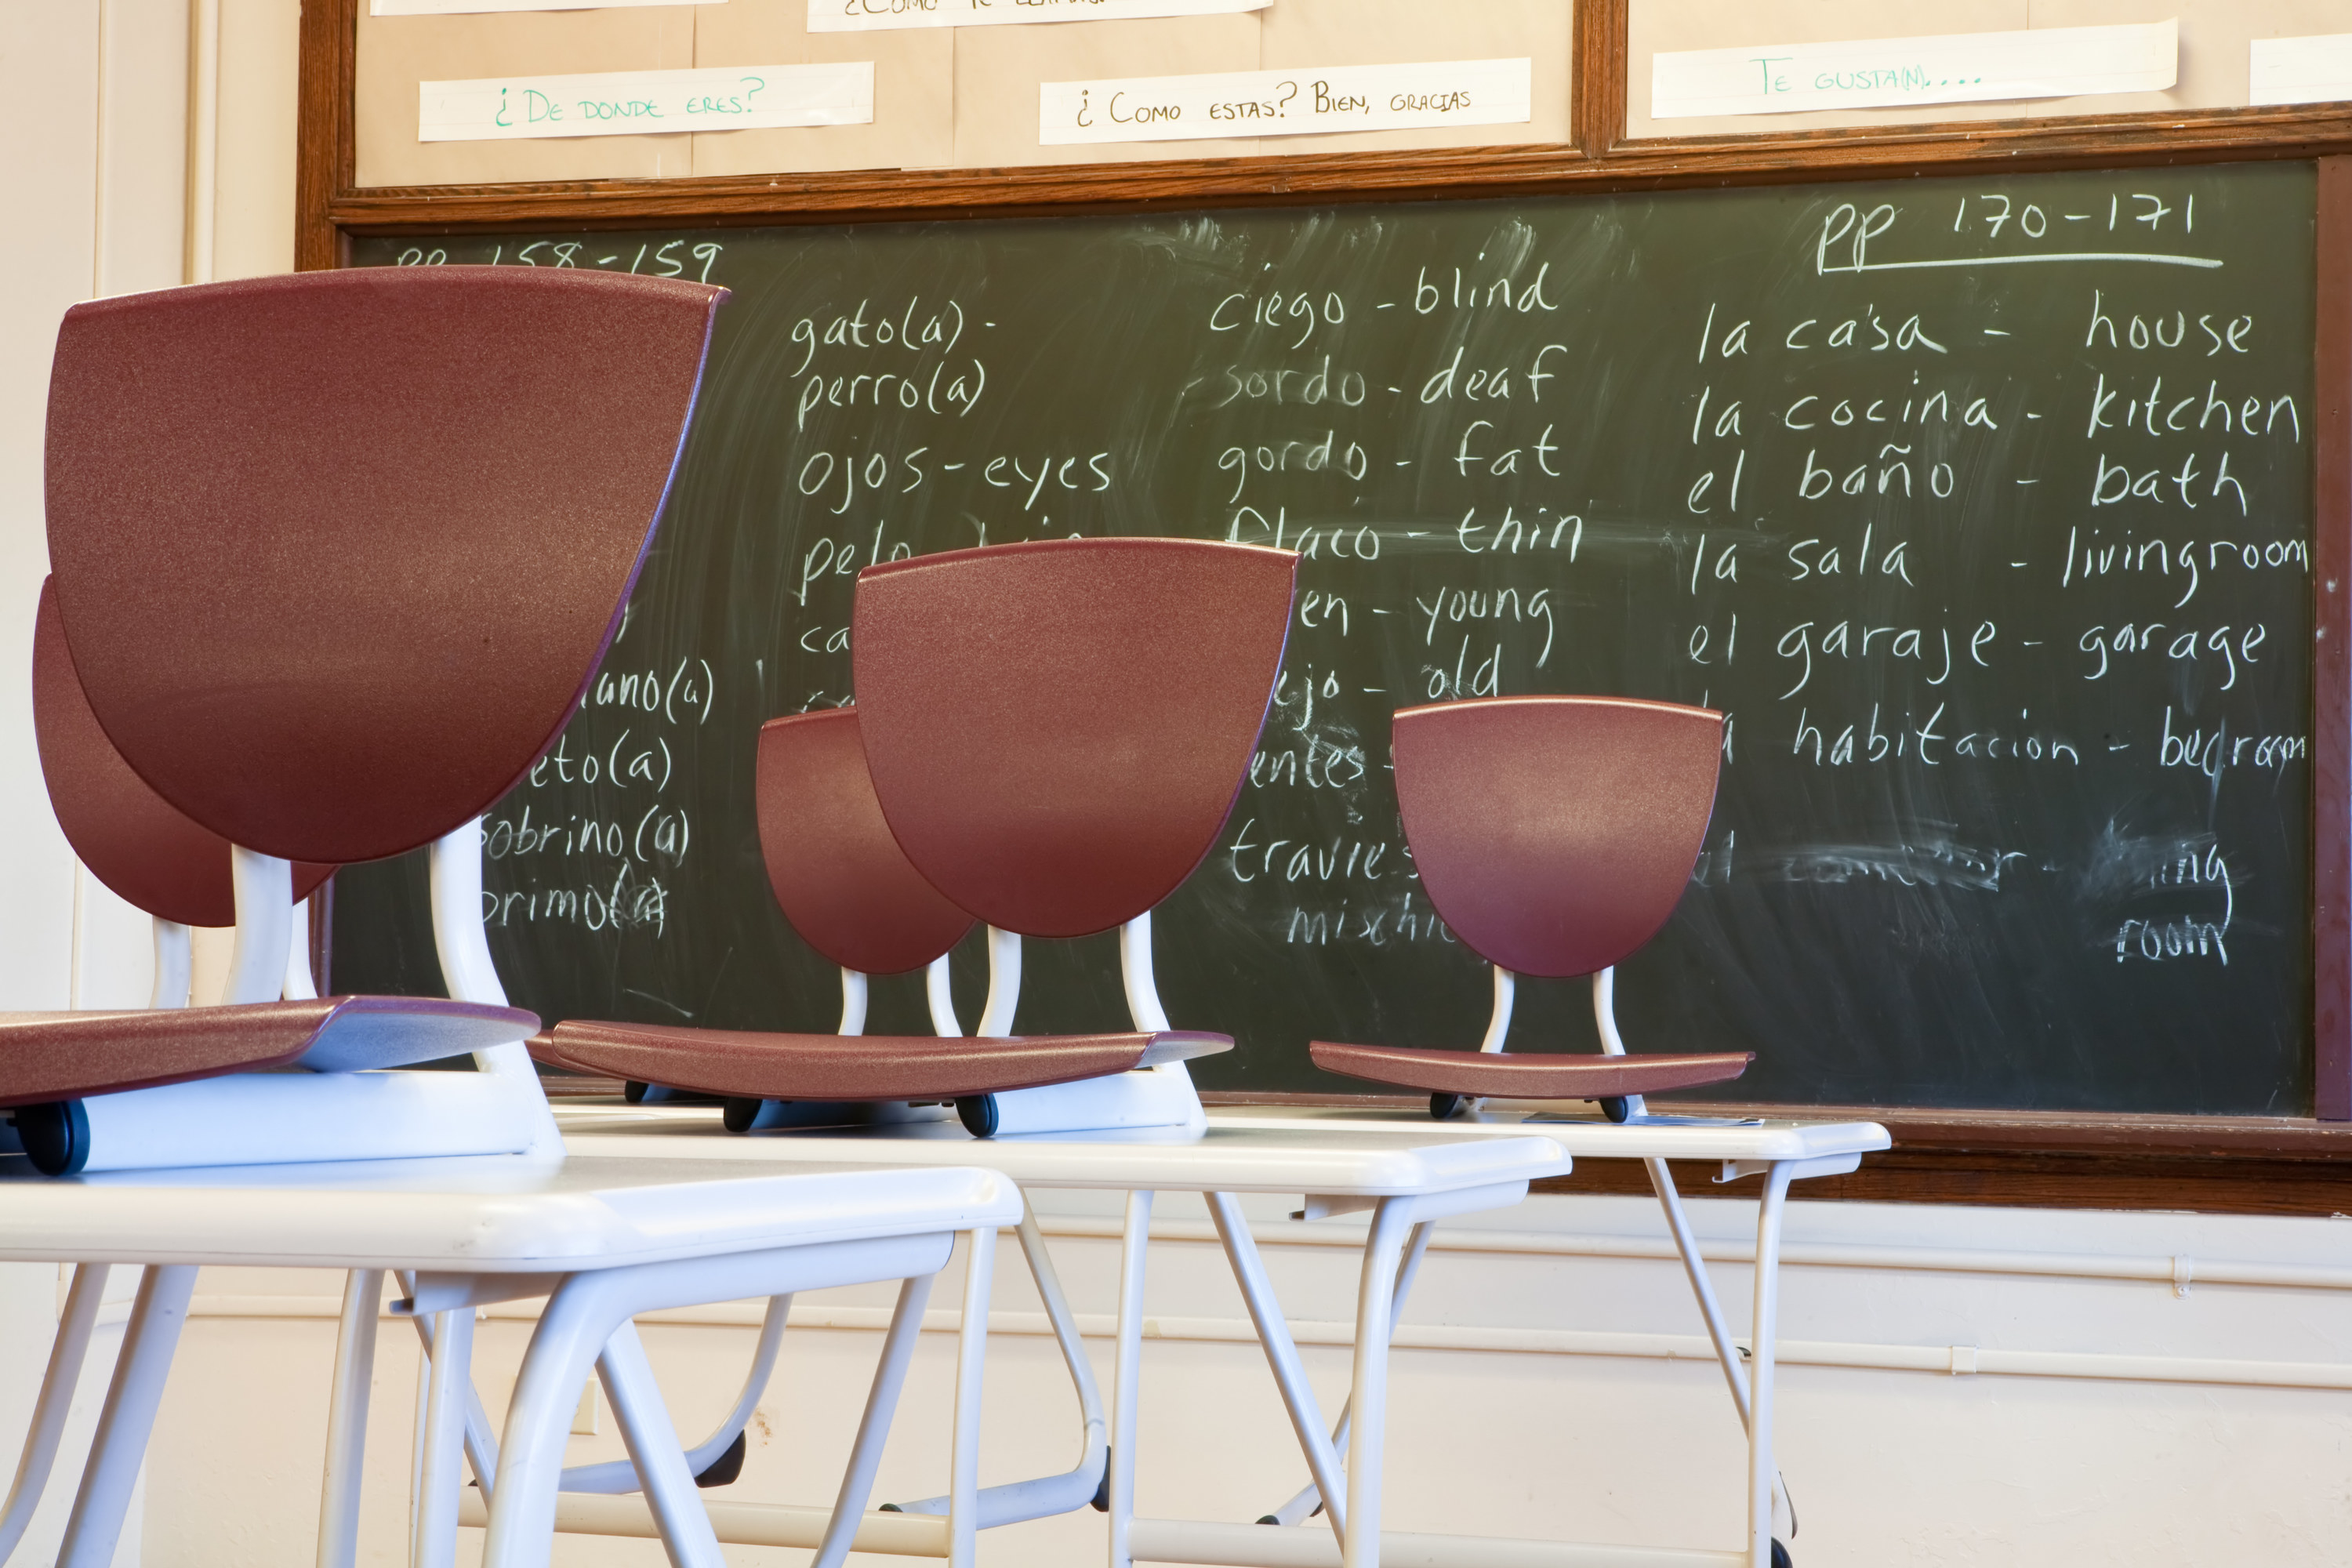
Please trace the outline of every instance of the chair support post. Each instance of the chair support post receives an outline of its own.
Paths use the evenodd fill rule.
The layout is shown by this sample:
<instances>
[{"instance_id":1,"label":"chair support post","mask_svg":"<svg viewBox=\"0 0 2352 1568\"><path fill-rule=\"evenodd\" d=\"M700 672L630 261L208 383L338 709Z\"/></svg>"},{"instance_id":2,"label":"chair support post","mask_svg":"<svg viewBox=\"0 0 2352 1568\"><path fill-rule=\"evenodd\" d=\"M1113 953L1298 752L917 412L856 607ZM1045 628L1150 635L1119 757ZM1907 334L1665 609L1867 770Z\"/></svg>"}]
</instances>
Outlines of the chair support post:
<instances>
[{"instance_id":1,"label":"chair support post","mask_svg":"<svg viewBox=\"0 0 2352 1568\"><path fill-rule=\"evenodd\" d=\"M286 1000L311 1000L319 997L310 957L310 900L306 898L292 905L288 952L282 994Z\"/></svg>"},{"instance_id":2,"label":"chair support post","mask_svg":"<svg viewBox=\"0 0 2352 1568\"><path fill-rule=\"evenodd\" d=\"M231 1005L278 1001L285 989L292 925L291 872L289 861L232 846L232 879L238 921L225 1003Z\"/></svg>"},{"instance_id":3,"label":"chair support post","mask_svg":"<svg viewBox=\"0 0 2352 1568\"><path fill-rule=\"evenodd\" d=\"M1613 1009L1613 965L1595 972L1592 977L1592 991L1595 1019L1604 1054L1613 1056L1626 1055L1626 1049L1616 1023ZM1628 1117L1639 1117L1646 1114L1645 1100L1642 1095L1623 1096Z\"/></svg>"},{"instance_id":4,"label":"chair support post","mask_svg":"<svg viewBox=\"0 0 2352 1568\"><path fill-rule=\"evenodd\" d=\"M153 919L154 974L149 1005L152 1010L181 1009L189 1005L192 999L193 963L192 935L189 926L157 917Z\"/></svg>"},{"instance_id":5,"label":"chair support post","mask_svg":"<svg viewBox=\"0 0 2352 1568\"><path fill-rule=\"evenodd\" d=\"M1171 1026L1157 992L1152 953L1150 912L1146 910L1121 925L1119 946L1123 988L1133 1025L1139 1032L1154 1033L1169 1030Z\"/></svg>"},{"instance_id":6,"label":"chair support post","mask_svg":"<svg viewBox=\"0 0 2352 1568\"><path fill-rule=\"evenodd\" d=\"M1493 965L1493 1005L1487 1028L1479 1048L1482 1053L1499 1053L1503 1050L1512 1019L1515 999L1516 977L1513 972L1497 963Z\"/></svg>"},{"instance_id":7,"label":"chair support post","mask_svg":"<svg viewBox=\"0 0 2352 1568\"><path fill-rule=\"evenodd\" d=\"M1012 1035L1021 984L1021 936L991 925L987 930L989 984L982 1014L975 1032L979 1037L1002 1038Z\"/></svg>"},{"instance_id":8,"label":"chair support post","mask_svg":"<svg viewBox=\"0 0 2352 1568\"><path fill-rule=\"evenodd\" d=\"M488 948L484 923L481 865L482 832L480 819L475 817L436 840L429 852L430 896L436 948L448 994L453 999L499 1006L509 1005ZM545 1158L562 1155L562 1142L527 1048L519 1041L474 1053L478 1071L503 1079L528 1096L524 1112L531 1118L532 1139L522 1153Z\"/></svg>"},{"instance_id":9,"label":"chair support post","mask_svg":"<svg viewBox=\"0 0 2352 1568\"><path fill-rule=\"evenodd\" d=\"M942 1037L961 1037L963 1030L954 1010L950 979L950 956L944 952L927 965L925 974L926 996L935 1034Z\"/></svg>"},{"instance_id":10,"label":"chair support post","mask_svg":"<svg viewBox=\"0 0 2352 1568\"><path fill-rule=\"evenodd\" d=\"M868 992L867 975L845 966L841 970L842 1012L835 1034L845 1037L863 1036L867 1012Z\"/></svg>"}]
</instances>

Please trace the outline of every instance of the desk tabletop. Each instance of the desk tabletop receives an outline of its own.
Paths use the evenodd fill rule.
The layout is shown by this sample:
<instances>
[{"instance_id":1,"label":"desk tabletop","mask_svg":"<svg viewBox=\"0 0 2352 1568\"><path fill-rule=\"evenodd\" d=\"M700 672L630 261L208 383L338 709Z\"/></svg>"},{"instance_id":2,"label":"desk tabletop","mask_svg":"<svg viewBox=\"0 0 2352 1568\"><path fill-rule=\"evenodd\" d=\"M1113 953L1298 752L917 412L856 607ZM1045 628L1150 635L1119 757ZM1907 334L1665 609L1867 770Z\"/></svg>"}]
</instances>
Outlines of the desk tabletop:
<instances>
[{"instance_id":1,"label":"desk tabletop","mask_svg":"<svg viewBox=\"0 0 2352 1568\"><path fill-rule=\"evenodd\" d=\"M1304 1108L1286 1106L1219 1106L1211 1111L1212 1125L1293 1130L1343 1126L1386 1130L1417 1127L1469 1136L1544 1138L1577 1159L1664 1157L1680 1160L1790 1161L1885 1150L1892 1145L1887 1129L1874 1122L1752 1119L1679 1118L1668 1113L1620 1125L1600 1116L1532 1120L1517 1111L1437 1123L1423 1110L1397 1108Z\"/></svg>"},{"instance_id":2,"label":"desk tabletop","mask_svg":"<svg viewBox=\"0 0 2352 1568\"><path fill-rule=\"evenodd\" d=\"M966 1160L887 1170L864 1162L811 1162L781 1170L692 1152L646 1158L599 1157L594 1151L551 1162L506 1156L126 1172L52 1180L32 1173L23 1158L0 1158L0 1260L415 1268L470 1272L572 1272L583 1267L663 1262L775 1245L868 1238L1017 1223L1022 1209L1016 1187L1003 1176Z\"/></svg>"},{"instance_id":3,"label":"desk tabletop","mask_svg":"<svg viewBox=\"0 0 2352 1568\"><path fill-rule=\"evenodd\" d=\"M1371 1196L1419 1195L1563 1175L1571 1168L1569 1152L1555 1140L1431 1123L1261 1122L1213 1116L1205 1135L1149 1129L973 1138L953 1121L845 1130L788 1129L730 1135L721 1127L717 1110L687 1106L578 1105L557 1102L557 1118L568 1148L578 1153L723 1160L754 1165L853 1161L881 1165L984 1164L1024 1186Z\"/></svg>"}]
</instances>

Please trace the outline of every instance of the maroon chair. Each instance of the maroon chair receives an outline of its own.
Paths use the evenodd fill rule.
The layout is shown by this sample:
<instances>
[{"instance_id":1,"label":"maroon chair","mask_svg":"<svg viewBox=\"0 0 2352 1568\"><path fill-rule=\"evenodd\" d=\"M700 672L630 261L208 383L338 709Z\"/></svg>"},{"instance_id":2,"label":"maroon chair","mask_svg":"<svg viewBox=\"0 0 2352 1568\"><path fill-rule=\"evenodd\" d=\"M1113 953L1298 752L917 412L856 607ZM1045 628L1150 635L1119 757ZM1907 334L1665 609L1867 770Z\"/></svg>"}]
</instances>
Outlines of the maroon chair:
<instances>
[{"instance_id":1,"label":"maroon chair","mask_svg":"<svg viewBox=\"0 0 2352 1568\"><path fill-rule=\"evenodd\" d=\"M963 1038L948 994L947 954L974 922L917 874L894 839L876 801L861 744L858 710L846 708L781 718L762 726L756 763L759 828L772 889L794 931L843 970L844 1012L835 1034L735 1031L570 1020L531 1043L541 1061L726 1100L730 1130L903 1120L906 1103L940 1104L996 1087L1030 1087L1126 1070L1150 1050L1150 1034L1128 1033L1018 1040ZM864 1036L867 978L925 970L936 1036Z\"/></svg>"},{"instance_id":2,"label":"maroon chair","mask_svg":"<svg viewBox=\"0 0 2352 1568\"><path fill-rule=\"evenodd\" d=\"M156 921L157 984L150 1007L178 1007L187 1004L189 927L232 927L236 922L230 843L195 824L155 794L121 759L91 712L67 647L52 584L44 580L37 612L33 662L33 708L37 742L47 792L58 823L82 865L108 889ZM332 874L334 866L298 862L292 866L291 894L299 905Z\"/></svg>"},{"instance_id":3,"label":"maroon chair","mask_svg":"<svg viewBox=\"0 0 2352 1568\"><path fill-rule=\"evenodd\" d=\"M344 997L281 1004L294 860L333 865L395 854L453 835L478 847L478 815L519 780L567 721L614 631L675 470L720 289L669 280L531 269L436 268L310 274L162 291L79 304L60 327L47 412L47 508L56 614L75 676L107 741L149 790L230 846L239 931L228 1008L119 1015L16 1015L0 1025L0 1098L37 1166L52 1171L554 1148L552 1125L521 1042L537 1026L486 982L458 987L465 1000ZM486 1072L422 1075L359 1072L467 1052ZM436 858L436 882L464 891L463 847ZM478 920L456 919L480 957L459 973L489 973ZM628 396L607 395L612 365L630 367ZM321 1069L303 1074L239 1072L269 1064Z\"/></svg>"},{"instance_id":4,"label":"maroon chair","mask_svg":"<svg viewBox=\"0 0 2352 1568\"><path fill-rule=\"evenodd\" d=\"M1443 1119L1479 1099L1599 1100L1612 1121L1642 1112L1641 1095L1734 1079L1753 1061L1752 1053L1626 1055L1612 1016L1613 966L1646 942L1670 917L1695 865L1713 808L1720 756L1723 716L1707 709L1612 698L1534 697L1473 700L1400 710L1393 718L1394 778L1404 831L1427 897L1462 942L1495 966L1495 1008L1479 1051L1311 1042L1310 1058L1327 1070L1386 1085L1432 1091L1432 1113ZM1518 973L1552 977L1591 976L1602 1055L1504 1053Z\"/></svg>"},{"instance_id":5,"label":"maroon chair","mask_svg":"<svg viewBox=\"0 0 2352 1568\"><path fill-rule=\"evenodd\" d=\"M871 566L861 573L852 624L861 732L876 794L894 836L919 873L957 906L990 923L998 963L982 1035L1013 1032L1020 937L1077 937L1118 927L1130 1022L1156 1043L1133 1070L1034 1090L999 1081L958 1105L975 1133L1206 1124L1183 1059L1232 1046L1229 1037L1171 1032L1153 984L1150 914L1213 848L1246 775L1282 663L1297 561L1292 552L1190 540L1109 538L1041 542L942 553Z\"/></svg>"},{"instance_id":6,"label":"maroon chair","mask_svg":"<svg viewBox=\"0 0 2352 1568\"><path fill-rule=\"evenodd\" d=\"M1149 913L1211 849L1245 776L1281 664L1295 574L1294 553L1197 541L1121 539L1048 542L943 553L871 567L860 575L853 630L858 708L778 720L762 729L759 785L761 835L775 894L798 932L842 966L852 994L838 1035L749 1033L568 1020L534 1045L543 1061L733 1099L730 1126L752 1124L745 1102L803 1103L809 1119L839 1121L852 1102L950 1100L973 1133L1203 1124L1183 1060L1232 1047L1231 1037L1171 1028L1152 984ZM1013 1037L1022 935L1078 937L1118 926L1132 1029L1097 1035ZM976 1038L853 1036L865 974L931 967L935 1024L950 1034L943 957L976 916L991 922L991 987Z\"/></svg>"}]
</instances>

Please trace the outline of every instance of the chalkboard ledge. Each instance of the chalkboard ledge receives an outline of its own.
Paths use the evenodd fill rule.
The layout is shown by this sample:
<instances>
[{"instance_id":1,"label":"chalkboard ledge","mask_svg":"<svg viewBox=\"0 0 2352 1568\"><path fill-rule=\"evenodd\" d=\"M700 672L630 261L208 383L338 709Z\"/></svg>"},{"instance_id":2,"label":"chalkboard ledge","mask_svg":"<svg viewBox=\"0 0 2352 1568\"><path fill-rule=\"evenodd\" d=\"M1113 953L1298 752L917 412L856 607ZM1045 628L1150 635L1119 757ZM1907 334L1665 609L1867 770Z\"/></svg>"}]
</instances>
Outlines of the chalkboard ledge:
<instances>
[{"instance_id":1,"label":"chalkboard ledge","mask_svg":"<svg viewBox=\"0 0 2352 1568\"><path fill-rule=\"evenodd\" d=\"M2352 1124L2297 1118L2210 1117L1836 1106L1759 1106L1675 1101L1675 1110L1696 1114L1757 1114L1878 1121L1889 1127L1895 1145L1849 1175L1808 1181L1798 1192L1804 1200L1956 1204L1975 1205L2306 1215L2352 1215ZM1538 1192L1647 1195L1646 1175L1637 1163L1586 1161L1565 1178L1536 1184ZM1425 1097L1202 1091L1208 1105L1412 1108L1425 1105ZM620 1098L619 1079L544 1073L541 1084L555 1099ZM1675 1179L1687 1195L1750 1195L1753 1185L1713 1186L1711 1166L1676 1163Z\"/></svg>"},{"instance_id":2,"label":"chalkboard ledge","mask_svg":"<svg viewBox=\"0 0 2352 1568\"><path fill-rule=\"evenodd\" d=\"M1706 1103L1675 1100L1675 1110L1709 1115L1798 1115L1810 1119L1876 1121L1890 1129L1895 1147L1869 1156L1852 1175L1808 1181L1798 1192L1805 1200L1958 1204L1977 1205L2305 1215L2352 1215L2352 1124L2308 1119ZM1648 1179L1638 1163L1587 1160L1567 1177L1536 1184L1540 1192L1646 1195ZM1403 1107L1423 1103L1415 1097L1205 1092L1207 1103ZM1711 1166L1675 1164L1675 1178L1686 1195L1749 1195L1753 1185L1715 1188Z\"/></svg>"}]
</instances>

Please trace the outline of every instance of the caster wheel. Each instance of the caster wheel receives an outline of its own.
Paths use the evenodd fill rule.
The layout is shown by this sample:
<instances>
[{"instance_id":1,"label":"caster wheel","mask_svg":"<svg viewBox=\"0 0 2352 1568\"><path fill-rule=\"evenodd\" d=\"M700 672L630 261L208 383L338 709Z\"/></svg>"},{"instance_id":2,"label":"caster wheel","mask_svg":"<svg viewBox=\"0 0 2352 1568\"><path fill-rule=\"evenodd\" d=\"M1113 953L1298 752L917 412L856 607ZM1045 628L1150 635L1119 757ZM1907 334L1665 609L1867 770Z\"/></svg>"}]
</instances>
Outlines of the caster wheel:
<instances>
[{"instance_id":1,"label":"caster wheel","mask_svg":"<svg viewBox=\"0 0 2352 1568\"><path fill-rule=\"evenodd\" d=\"M1604 1097L1598 1101L1603 1114L1610 1122L1622 1124L1630 1118L1630 1107L1626 1099L1622 1097Z\"/></svg>"},{"instance_id":2,"label":"caster wheel","mask_svg":"<svg viewBox=\"0 0 2352 1568\"><path fill-rule=\"evenodd\" d=\"M50 1176L71 1175L83 1170L90 1152L91 1138L86 1111L80 1100L18 1107L13 1116L19 1142L37 1172Z\"/></svg>"},{"instance_id":3,"label":"caster wheel","mask_svg":"<svg viewBox=\"0 0 2352 1568\"><path fill-rule=\"evenodd\" d=\"M1465 1097L1458 1094L1440 1092L1430 1095L1429 1112L1433 1119L1441 1121L1451 1120L1462 1111Z\"/></svg>"},{"instance_id":4,"label":"caster wheel","mask_svg":"<svg viewBox=\"0 0 2352 1568\"><path fill-rule=\"evenodd\" d=\"M644 1082L630 1080L624 1084L624 1098L628 1104L640 1104L644 1102L648 1092L649 1085Z\"/></svg>"},{"instance_id":5,"label":"caster wheel","mask_svg":"<svg viewBox=\"0 0 2352 1568\"><path fill-rule=\"evenodd\" d=\"M996 1133L1000 1121L996 1097L992 1095L960 1097L955 1102L958 1117L964 1128L975 1138L989 1138Z\"/></svg>"},{"instance_id":6,"label":"caster wheel","mask_svg":"<svg viewBox=\"0 0 2352 1568\"><path fill-rule=\"evenodd\" d=\"M1785 1544L1776 1538L1771 1543L1771 1555L1772 1568L1792 1568L1792 1557Z\"/></svg>"},{"instance_id":7,"label":"caster wheel","mask_svg":"<svg viewBox=\"0 0 2352 1568\"><path fill-rule=\"evenodd\" d=\"M761 1099L747 1097L730 1097L724 1100L722 1110L722 1124L730 1133L746 1133L752 1128L766 1102Z\"/></svg>"}]
</instances>

